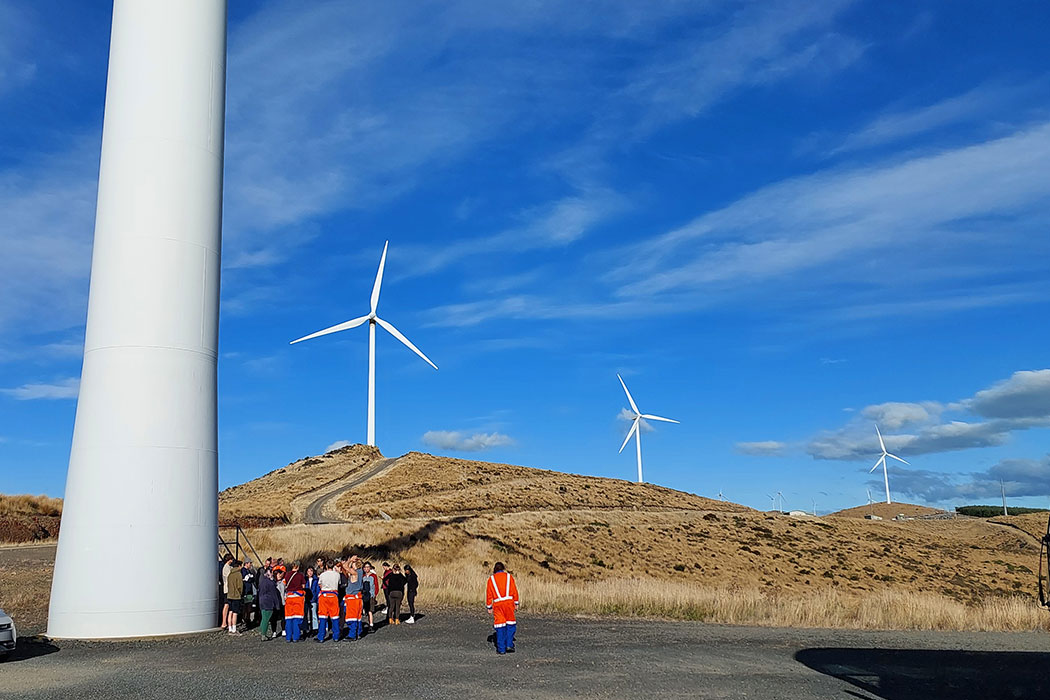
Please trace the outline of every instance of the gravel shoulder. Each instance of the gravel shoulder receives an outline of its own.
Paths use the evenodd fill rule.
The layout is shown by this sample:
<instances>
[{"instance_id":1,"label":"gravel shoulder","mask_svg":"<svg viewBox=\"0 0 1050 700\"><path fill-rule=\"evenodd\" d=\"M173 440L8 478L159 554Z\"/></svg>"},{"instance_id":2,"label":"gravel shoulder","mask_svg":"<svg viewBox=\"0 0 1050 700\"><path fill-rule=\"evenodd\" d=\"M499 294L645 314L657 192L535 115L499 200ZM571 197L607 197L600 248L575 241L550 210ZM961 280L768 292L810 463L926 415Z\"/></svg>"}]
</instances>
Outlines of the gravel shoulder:
<instances>
[{"instance_id":1,"label":"gravel shoulder","mask_svg":"<svg viewBox=\"0 0 1050 700\"><path fill-rule=\"evenodd\" d=\"M880 632L729 627L703 624L530 616L523 610L516 655L497 656L486 639L491 631L486 614L436 610L414 625L385 628L359 642L334 644L263 642L250 633L235 638L221 633L135 642L29 642L14 658L0 665L0 698L100 697L113 698L218 697L262 686L280 687L287 698L333 698L360 692L359 683L375 698L619 698L641 694L647 697L773 697L785 699L819 697L878 697L890 700L1044 697L1050 690L1050 638L1045 634Z\"/></svg>"}]
</instances>

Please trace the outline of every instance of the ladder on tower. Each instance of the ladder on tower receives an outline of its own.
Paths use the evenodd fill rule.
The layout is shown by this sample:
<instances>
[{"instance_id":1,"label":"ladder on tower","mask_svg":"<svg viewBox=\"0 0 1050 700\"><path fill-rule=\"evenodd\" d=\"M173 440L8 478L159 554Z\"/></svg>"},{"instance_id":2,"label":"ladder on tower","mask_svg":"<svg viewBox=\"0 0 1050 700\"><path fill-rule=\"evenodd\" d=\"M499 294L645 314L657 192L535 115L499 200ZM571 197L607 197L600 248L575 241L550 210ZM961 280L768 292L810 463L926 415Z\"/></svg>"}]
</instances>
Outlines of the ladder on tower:
<instances>
[{"instance_id":1,"label":"ladder on tower","mask_svg":"<svg viewBox=\"0 0 1050 700\"><path fill-rule=\"evenodd\" d=\"M235 559L243 561L246 555L250 552L256 565L261 565L262 561L242 528L238 525L218 529L218 559L222 559L223 555L229 554ZM223 530L232 535L232 539L224 538Z\"/></svg>"}]
</instances>

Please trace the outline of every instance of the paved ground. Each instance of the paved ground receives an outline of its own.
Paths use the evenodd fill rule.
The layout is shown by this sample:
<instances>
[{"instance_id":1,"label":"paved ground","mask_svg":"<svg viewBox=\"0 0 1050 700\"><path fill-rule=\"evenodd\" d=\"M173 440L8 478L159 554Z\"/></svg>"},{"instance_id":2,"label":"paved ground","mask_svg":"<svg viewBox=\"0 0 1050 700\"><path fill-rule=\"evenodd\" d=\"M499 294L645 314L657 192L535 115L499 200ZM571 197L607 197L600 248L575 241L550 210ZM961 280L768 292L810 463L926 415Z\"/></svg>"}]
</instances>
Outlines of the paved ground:
<instances>
[{"instance_id":1,"label":"paved ground","mask_svg":"<svg viewBox=\"0 0 1050 700\"><path fill-rule=\"evenodd\" d=\"M345 522L340 520L334 520L323 514L323 508L325 504L376 475L391 465L397 459L383 459L377 461L363 474L333 490L321 495L306 508L304 515L304 522L308 524L323 524Z\"/></svg>"},{"instance_id":2,"label":"paved ground","mask_svg":"<svg viewBox=\"0 0 1050 700\"><path fill-rule=\"evenodd\" d=\"M1039 634L896 633L739 628L686 623L539 618L523 618L516 655L497 656L485 638L490 632L483 614L433 612L415 625L386 628L359 642L334 644L263 642L253 635L233 637L218 633L146 642L93 643L32 641L0 666L0 697L37 698L206 698L229 697L335 698L366 695L375 698L650 698L822 698L908 700L1047 697L1050 692L1050 637Z\"/></svg>"}]
</instances>

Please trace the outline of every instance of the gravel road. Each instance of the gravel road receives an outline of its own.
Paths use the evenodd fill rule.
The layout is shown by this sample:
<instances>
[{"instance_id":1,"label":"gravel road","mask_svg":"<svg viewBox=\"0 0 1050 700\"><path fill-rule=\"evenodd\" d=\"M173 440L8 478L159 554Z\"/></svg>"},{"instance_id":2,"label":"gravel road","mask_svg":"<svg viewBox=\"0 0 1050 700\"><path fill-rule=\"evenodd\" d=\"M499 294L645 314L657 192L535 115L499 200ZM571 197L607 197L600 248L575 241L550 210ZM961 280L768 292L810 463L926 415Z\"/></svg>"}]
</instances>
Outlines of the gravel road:
<instances>
[{"instance_id":1,"label":"gravel road","mask_svg":"<svg viewBox=\"0 0 1050 700\"><path fill-rule=\"evenodd\" d=\"M483 613L434 611L415 625L385 628L359 642L287 644L283 639L264 643L253 634L233 637L220 633L138 642L29 642L11 659L0 664L0 697L37 698L203 698L257 696L264 687L283 698L336 698L364 693L375 698L687 698L882 698L886 700L977 699L1046 697L1050 690L1050 638L1043 634L906 633L750 628L685 623L624 621L522 616L516 655L497 656L488 642L488 620Z\"/></svg>"},{"instance_id":2,"label":"gravel road","mask_svg":"<svg viewBox=\"0 0 1050 700\"><path fill-rule=\"evenodd\" d=\"M378 461L363 474L331 491L320 496L307 507L304 514L304 523L309 524L324 524L345 522L340 520L332 520L323 514L323 508L325 504L349 490L365 482L390 466L397 459L383 459Z\"/></svg>"}]
</instances>

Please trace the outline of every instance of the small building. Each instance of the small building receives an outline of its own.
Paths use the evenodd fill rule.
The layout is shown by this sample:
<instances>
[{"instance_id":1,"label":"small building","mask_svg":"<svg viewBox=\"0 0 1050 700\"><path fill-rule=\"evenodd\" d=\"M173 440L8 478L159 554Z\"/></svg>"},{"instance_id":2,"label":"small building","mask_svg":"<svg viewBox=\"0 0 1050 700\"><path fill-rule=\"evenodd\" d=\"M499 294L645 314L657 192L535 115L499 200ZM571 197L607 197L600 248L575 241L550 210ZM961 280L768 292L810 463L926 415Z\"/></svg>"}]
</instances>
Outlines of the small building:
<instances>
[{"instance_id":1,"label":"small building","mask_svg":"<svg viewBox=\"0 0 1050 700\"><path fill-rule=\"evenodd\" d=\"M872 520L876 520L881 521L882 517L872 514L864 515L865 519Z\"/></svg>"}]
</instances>

